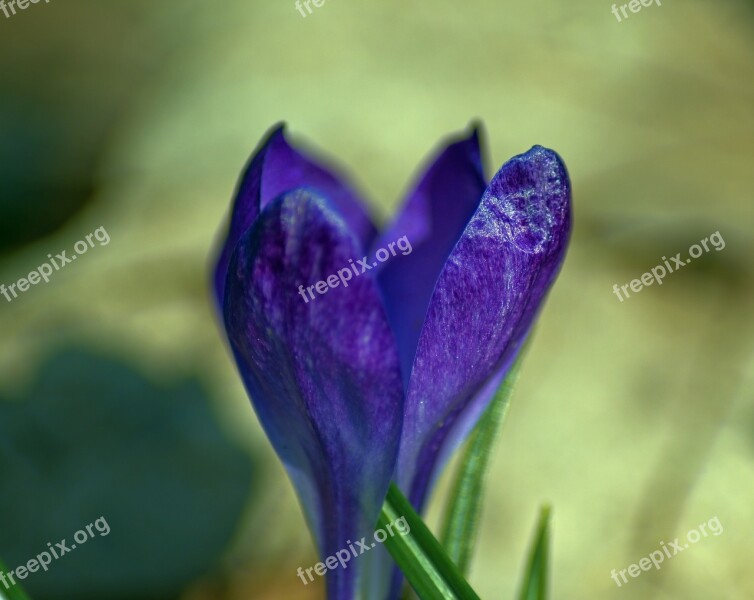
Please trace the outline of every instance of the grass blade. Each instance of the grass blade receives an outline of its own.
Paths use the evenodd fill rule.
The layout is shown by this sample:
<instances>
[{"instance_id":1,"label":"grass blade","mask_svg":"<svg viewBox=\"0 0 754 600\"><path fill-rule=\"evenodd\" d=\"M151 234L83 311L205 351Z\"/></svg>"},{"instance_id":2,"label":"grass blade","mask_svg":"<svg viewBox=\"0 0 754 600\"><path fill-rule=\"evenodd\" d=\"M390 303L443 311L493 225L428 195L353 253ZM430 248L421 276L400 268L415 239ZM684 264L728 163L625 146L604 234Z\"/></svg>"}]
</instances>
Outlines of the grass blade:
<instances>
[{"instance_id":1,"label":"grass blade","mask_svg":"<svg viewBox=\"0 0 754 600\"><path fill-rule=\"evenodd\" d=\"M549 524L551 511L549 505L541 508L540 516L532 546L519 600L547 600L547 589L549 564Z\"/></svg>"},{"instance_id":2,"label":"grass blade","mask_svg":"<svg viewBox=\"0 0 754 600\"><path fill-rule=\"evenodd\" d=\"M16 585L9 586L7 590L5 585L0 580L0 600L30 600L30 597L26 594L21 586L16 581ZM9 579L7 575L9 571L5 565L0 559L0 573L4 573L6 581Z\"/></svg>"},{"instance_id":3,"label":"grass blade","mask_svg":"<svg viewBox=\"0 0 754 600\"><path fill-rule=\"evenodd\" d=\"M509 406L512 391L519 374L520 367L526 347L524 347L497 391L495 396L474 430L468 441L451 491L441 536L442 544L451 560L455 563L462 574L468 574L472 553L476 540L482 501L489 461Z\"/></svg>"},{"instance_id":4,"label":"grass blade","mask_svg":"<svg viewBox=\"0 0 754 600\"><path fill-rule=\"evenodd\" d=\"M405 535L388 537L384 543L387 549L419 597L423 600L479 600L478 596L461 574L419 516L394 484L390 488L377 525L382 528L404 516L411 530Z\"/></svg>"}]
</instances>

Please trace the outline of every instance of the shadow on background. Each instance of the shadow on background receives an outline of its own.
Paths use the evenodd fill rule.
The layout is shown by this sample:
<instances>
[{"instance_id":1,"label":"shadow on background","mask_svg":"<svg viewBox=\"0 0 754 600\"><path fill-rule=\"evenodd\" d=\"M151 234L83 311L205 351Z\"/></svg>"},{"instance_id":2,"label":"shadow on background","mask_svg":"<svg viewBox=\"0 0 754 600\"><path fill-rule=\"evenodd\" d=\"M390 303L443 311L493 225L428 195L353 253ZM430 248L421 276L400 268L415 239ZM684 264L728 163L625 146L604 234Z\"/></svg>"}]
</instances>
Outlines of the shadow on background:
<instances>
[{"instance_id":1,"label":"shadow on background","mask_svg":"<svg viewBox=\"0 0 754 600\"><path fill-rule=\"evenodd\" d=\"M167 599L176 597L185 586L211 569L231 540L250 492L255 471L250 457L225 439L197 382L187 380L165 387L155 385L126 365L79 349L65 348L50 358L41 368L26 397L0 404L0 551L9 568L19 567L64 538L71 547L74 533L103 516L112 531L103 536L93 527L94 537L51 564L48 571L33 573L23 583L35 600Z\"/></svg>"},{"instance_id":2,"label":"shadow on background","mask_svg":"<svg viewBox=\"0 0 754 600\"><path fill-rule=\"evenodd\" d=\"M91 202L100 186L98 171L107 146L124 115L164 54L166 48L157 48L140 33L150 14L149 7L143 1L129 2L113 0L108 4L75 0L61 13L45 4L9 20L0 15L0 79L3 83L0 106L0 256L56 232Z\"/></svg>"}]
</instances>

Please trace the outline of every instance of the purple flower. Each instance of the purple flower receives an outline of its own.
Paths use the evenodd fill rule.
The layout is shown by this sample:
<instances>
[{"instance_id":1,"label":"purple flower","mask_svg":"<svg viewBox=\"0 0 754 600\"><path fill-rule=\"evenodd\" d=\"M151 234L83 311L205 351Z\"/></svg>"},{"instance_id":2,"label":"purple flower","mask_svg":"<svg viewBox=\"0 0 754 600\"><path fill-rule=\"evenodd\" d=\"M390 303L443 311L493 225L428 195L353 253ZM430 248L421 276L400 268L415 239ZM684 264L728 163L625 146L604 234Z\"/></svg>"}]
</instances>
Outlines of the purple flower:
<instances>
[{"instance_id":1,"label":"purple flower","mask_svg":"<svg viewBox=\"0 0 754 600\"><path fill-rule=\"evenodd\" d=\"M562 263L570 231L570 185L564 164L554 151L537 146L505 163L488 185L484 177L477 131L445 147L426 170L394 221L379 235L356 195L341 179L287 144L281 126L272 130L253 157L239 184L227 235L217 263L214 284L231 347L257 415L292 479L323 559L348 546L348 542L370 536L391 478L420 510L433 482L444 464L477 421L516 356ZM359 558L328 572L328 595L330 599L352 598L358 583ZM302 298L300 291L349 267L355 275L346 284ZM412 249L381 264L373 260L378 250L405 236Z\"/></svg>"}]
</instances>

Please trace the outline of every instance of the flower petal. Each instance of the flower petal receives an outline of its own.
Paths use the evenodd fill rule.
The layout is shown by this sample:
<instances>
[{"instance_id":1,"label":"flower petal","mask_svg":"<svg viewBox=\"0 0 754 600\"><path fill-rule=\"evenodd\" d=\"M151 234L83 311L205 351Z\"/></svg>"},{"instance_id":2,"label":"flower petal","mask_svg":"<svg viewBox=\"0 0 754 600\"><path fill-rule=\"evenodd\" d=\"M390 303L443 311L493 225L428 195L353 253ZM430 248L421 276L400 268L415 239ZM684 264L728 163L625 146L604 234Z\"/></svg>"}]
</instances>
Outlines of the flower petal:
<instances>
[{"instance_id":1,"label":"flower petal","mask_svg":"<svg viewBox=\"0 0 754 600\"><path fill-rule=\"evenodd\" d=\"M235 195L228 234L221 250L215 272L215 292L221 306L223 296L228 262L238 240L248 229L266 205L284 193L300 187L308 187L316 190L330 201L333 207L345 221L364 247L368 247L376 234L375 228L358 195L331 170L318 164L290 145L284 137L284 124L279 124L271 130L255 152L242 177Z\"/></svg>"},{"instance_id":2,"label":"flower petal","mask_svg":"<svg viewBox=\"0 0 754 600\"><path fill-rule=\"evenodd\" d=\"M242 377L263 427L285 465L296 488L322 558L348 546L346 542L371 535L394 470L402 422L403 394L397 350L373 277L353 276L347 288L337 287L304 299L305 287L349 267L349 259L358 258L361 247L341 217L327 202L308 189L292 191L268 204L249 231L241 236L229 265L224 307L225 325ZM328 570L328 598L352 598L360 565L356 559L346 569Z\"/></svg>"},{"instance_id":3,"label":"flower petal","mask_svg":"<svg viewBox=\"0 0 754 600\"><path fill-rule=\"evenodd\" d=\"M408 197L398 217L382 235L376 247L381 247L405 235L412 246L412 253L384 264L377 277L385 299L385 306L398 343L404 382L407 386L420 334L432 293L444 264L478 205L486 186L481 159L478 131L474 129L467 138L452 142L439 153Z\"/></svg>"},{"instance_id":4,"label":"flower petal","mask_svg":"<svg viewBox=\"0 0 754 600\"><path fill-rule=\"evenodd\" d=\"M421 334L408 388L398 470L398 483L417 507L421 510L429 486L441 467L438 456L447 457L474 423L467 415L479 415L490 398L490 380L501 378L528 333L550 285L554 281L564 256L570 231L570 184L564 164L555 152L536 145L527 153L514 157L501 168L488 187L478 208L449 257L436 285Z\"/></svg>"}]
</instances>

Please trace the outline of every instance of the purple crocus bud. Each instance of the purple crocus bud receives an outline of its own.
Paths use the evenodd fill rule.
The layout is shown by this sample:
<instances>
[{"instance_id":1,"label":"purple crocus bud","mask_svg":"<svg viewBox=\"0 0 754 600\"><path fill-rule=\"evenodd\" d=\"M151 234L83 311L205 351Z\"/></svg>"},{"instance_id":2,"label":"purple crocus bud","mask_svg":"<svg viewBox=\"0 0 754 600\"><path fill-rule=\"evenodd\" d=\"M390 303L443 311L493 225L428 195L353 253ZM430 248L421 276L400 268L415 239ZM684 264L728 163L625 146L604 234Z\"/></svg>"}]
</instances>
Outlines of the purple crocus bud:
<instances>
[{"instance_id":1,"label":"purple crocus bud","mask_svg":"<svg viewBox=\"0 0 754 600\"><path fill-rule=\"evenodd\" d=\"M402 438L397 468L397 482L419 511L423 507L429 487L441 468L477 422L517 355L561 266L570 233L570 182L563 162L555 152L539 146L506 162L484 189L477 136L475 131L469 138L451 145L443 151L413 192L391 230L410 219L414 228L433 232L415 244L416 250L404 261L394 261L379 275L391 324L398 335L406 398ZM407 381L404 367L411 364Z\"/></svg>"},{"instance_id":2,"label":"purple crocus bud","mask_svg":"<svg viewBox=\"0 0 754 600\"><path fill-rule=\"evenodd\" d=\"M374 278L354 277L347 288L306 300L297 291L300 286L320 281L349 265L349 259L361 256L375 229L347 186L288 146L279 128L272 133L252 160L238 190L227 238L215 272L216 294L221 303L227 335L245 385L267 435L288 471L323 560L372 533L395 466L403 411L403 395L397 351ZM326 571L329 599L353 598L363 562L354 560L346 567Z\"/></svg>"},{"instance_id":3,"label":"purple crocus bud","mask_svg":"<svg viewBox=\"0 0 754 600\"><path fill-rule=\"evenodd\" d=\"M239 185L228 232L217 263L214 284L233 354L263 427L289 472L323 559L370 534L392 477L420 510L441 467L477 421L521 347L563 259L570 229L570 186L564 165L556 153L538 146L506 163L487 186L484 178L477 132L448 145L428 167L393 223L379 237L356 195L337 177L288 145L280 127L271 133L251 161ZM314 294L308 287L350 267L354 261L404 237L413 250L353 277L337 290L334 278ZM355 559L345 568L327 570L329 599L352 598L360 584L360 572L367 564L384 572L376 551L373 559ZM381 591L384 598L387 576L368 577Z\"/></svg>"}]
</instances>

